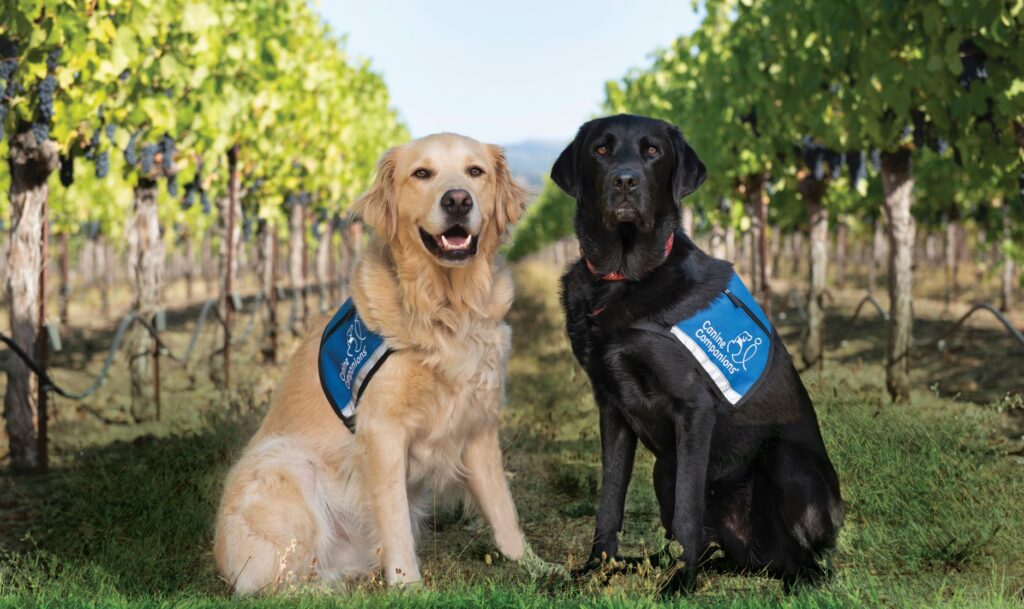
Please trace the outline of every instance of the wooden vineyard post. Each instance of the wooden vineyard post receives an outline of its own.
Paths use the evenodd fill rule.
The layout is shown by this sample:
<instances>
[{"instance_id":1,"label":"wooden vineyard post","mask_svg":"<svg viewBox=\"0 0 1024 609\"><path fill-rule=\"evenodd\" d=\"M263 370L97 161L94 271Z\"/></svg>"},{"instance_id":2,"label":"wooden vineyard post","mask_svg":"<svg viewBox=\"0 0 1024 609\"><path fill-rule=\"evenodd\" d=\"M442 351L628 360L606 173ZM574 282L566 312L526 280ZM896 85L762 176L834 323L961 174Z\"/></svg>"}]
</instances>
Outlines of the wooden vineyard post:
<instances>
[{"instance_id":1,"label":"wooden vineyard post","mask_svg":"<svg viewBox=\"0 0 1024 609\"><path fill-rule=\"evenodd\" d=\"M58 150L54 142L37 140L31 129L24 129L9 138L9 161L11 218L7 260L7 289L10 318L11 338L27 353L34 353L45 368L44 340L45 299L40 299L39 288L45 287L46 221L49 175L59 167ZM39 451L47 446L45 412L45 393L39 386L39 381L24 363L15 358L7 363L7 383L4 401L4 415L12 469L16 471L31 471L45 468L45 453Z\"/></svg>"},{"instance_id":2,"label":"wooden vineyard post","mask_svg":"<svg viewBox=\"0 0 1024 609\"><path fill-rule=\"evenodd\" d=\"M151 323L161 306L164 277L164 244L160 234L156 181L150 178L140 177L134 189L134 208L128 231L130 267L132 271L135 294L133 304L136 314L147 323ZM155 405L153 393L151 362L154 338L148 329L139 324L133 325L125 340L130 359L131 405L132 415L136 422L150 421L155 418Z\"/></svg>"},{"instance_id":3,"label":"wooden vineyard post","mask_svg":"<svg viewBox=\"0 0 1024 609\"><path fill-rule=\"evenodd\" d=\"M892 399L897 402L908 400L910 390L910 351L912 347L913 320L913 258L915 221L911 211L913 193L913 179L910 150L900 149L892 153L883 153L881 157L881 175L885 199L884 206L887 221L889 244L889 280L890 314L887 351L886 385Z\"/></svg>"},{"instance_id":4,"label":"wooden vineyard post","mask_svg":"<svg viewBox=\"0 0 1024 609\"><path fill-rule=\"evenodd\" d=\"M67 229L61 232L59 241L60 247L60 256L59 260L60 268L60 290L59 294L60 298L60 322L63 324L68 324L70 292L69 271L69 239Z\"/></svg>"},{"instance_id":5,"label":"wooden vineyard post","mask_svg":"<svg viewBox=\"0 0 1024 609\"><path fill-rule=\"evenodd\" d=\"M153 348L153 376L154 392L155 414L155 421L161 421L161 396L160 373L160 347L159 342L154 341Z\"/></svg>"},{"instance_id":6,"label":"wooden vineyard post","mask_svg":"<svg viewBox=\"0 0 1024 609\"><path fill-rule=\"evenodd\" d=\"M49 241L48 199L43 199L41 215L42 215L40 244L40 257L41 263L39 279L39 308L37 334L36 359L40 367L45 372L48 368L49 353L48 334L46 327L47 299L47 276ZM40 380L37 384L38 400L38 425L37 448L40 470L45 472L48 468L48 419L47 388Z\"/></svg>"},{"instance_id":7,"label":"wooden vineyard post","mask_svg":"<svg viewBox=\"0 0 1024 609\"><path fill-rule=\"evenodd\" d=\"M825 319L824 298L827 275L829 213L823 201L826 189L825 182L817 179L809 171L800 181L800 191L807 205L809 221L809 242L810 246L809 267L809 290L807 302L807 333L801 352L806 366L817 365L820 373L824 362Z\"/></svg>"},{"instance_id":8,"label":"wooden vineyard post","mask_svg":"<svg viewBox=\"0 0 1024 609\"><path fill-rule=\"evenodd\" d=\"M232 305L231 297L233 286L232 278L234 265L234 246L235 216L238 193L238 176L237 167L238 145L234 144L229 150L228 155L229 179L229 198L227 208L227 254L224 290L224 388L230 388L231 331Z\"/></svg>"}]
</instances>

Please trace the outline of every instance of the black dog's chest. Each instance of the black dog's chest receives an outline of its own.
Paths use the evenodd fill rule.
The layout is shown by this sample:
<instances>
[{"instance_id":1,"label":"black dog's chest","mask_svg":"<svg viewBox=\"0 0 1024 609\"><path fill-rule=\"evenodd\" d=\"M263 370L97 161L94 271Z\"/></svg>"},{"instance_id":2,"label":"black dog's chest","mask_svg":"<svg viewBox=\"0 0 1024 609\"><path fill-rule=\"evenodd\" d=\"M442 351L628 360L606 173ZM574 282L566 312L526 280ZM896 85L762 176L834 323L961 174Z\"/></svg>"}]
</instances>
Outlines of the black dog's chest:
<instances>
[{"instance_id":1,"label":"black dog's chest","mask_svg":"<svg viewBox=\"0 0 1024 609\"><path fill-rule=\"evenodd\" d=\"M590 360L585 366L595 388L612 399L600 407L616 408L644 445L656 455L669 454L674 450L675 440L673 409L679 406L670 399L665 391L666 381L651 363L647 356L676 362L678 376L676 380L685 384L703 383L692 363L686 359L690 356L677 345L654 335L647 336L636 330L626 332L618 339L595 327L591 339L592 348Z\"/></svg>"}]
</instances>

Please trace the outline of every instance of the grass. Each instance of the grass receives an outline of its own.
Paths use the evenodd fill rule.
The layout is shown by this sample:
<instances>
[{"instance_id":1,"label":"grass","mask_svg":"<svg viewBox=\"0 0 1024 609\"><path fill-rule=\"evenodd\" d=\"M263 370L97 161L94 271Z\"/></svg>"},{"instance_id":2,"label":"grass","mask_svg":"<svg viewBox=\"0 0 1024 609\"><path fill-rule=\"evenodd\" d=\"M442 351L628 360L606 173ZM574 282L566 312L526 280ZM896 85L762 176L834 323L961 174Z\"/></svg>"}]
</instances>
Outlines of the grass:
<instances>
[{"instance_id":1,"label":"grass","mask_svg":"<svg viewBox=\"0 0 1024 609\"><path fill-rule=\"evenodd\" d=\"M0 523L0 607L447 607L515 607L656 607L656 573L646 577L614 575L607 583L594 579L573 587L551 588L530 583L515 565L495 559L488 532L472 515L440 508L420 545L426 584L424 590L395 593L368 582L342 594L307 593L242 601L233 600L214 570L211 552L212 520L225 471L255 427L266 401L254 392L255 413L226 415L204 408L203 424L180 431L76 446L46 478L2 477L0 495L20 510ZM826 585L786 597L776 582L760 577L706 575L696 595L669 603L680 607L744 608L949 607L1024 607L1024 462L997 433L1001 412L919 392L908 406L888 405L875 369L831 365L821 377L811 373L804 378L815 400L828 447L842 481L848 517L833 559L838 575ZM511 320L515 331L504 436L508 472L526 533L537 552L548 559L577 564L589 547L599 480L599 441L588 381L572 360L559 317L552 268L526 264L518 269L519 295ZM628 498L624 543L626 551L657 549L662 539L650 479L651 458L642 451ZM184 390L166 400L182 410L203 401ZM268 377L278 369L250 366ZM60 432L71 435L75 429L70 422Z\"/></svg>"}]
</instances>

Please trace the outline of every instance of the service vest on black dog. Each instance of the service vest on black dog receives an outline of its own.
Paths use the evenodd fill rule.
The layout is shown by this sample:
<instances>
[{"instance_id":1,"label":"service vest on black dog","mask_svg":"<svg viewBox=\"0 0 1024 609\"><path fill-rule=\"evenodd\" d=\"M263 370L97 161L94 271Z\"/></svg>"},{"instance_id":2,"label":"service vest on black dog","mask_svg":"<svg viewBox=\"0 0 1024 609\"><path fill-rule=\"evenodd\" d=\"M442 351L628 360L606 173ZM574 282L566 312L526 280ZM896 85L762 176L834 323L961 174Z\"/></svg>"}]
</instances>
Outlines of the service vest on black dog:
<instances>
[{"instance_id":1,"label":"service vest on black dog","mask_svg":"<svg viewBox=\"0 0 1024 609\"><path fill-rule=\"evenodd\" d=\"M711 379L723 398L737 408L758 386L771 359L774 344L772 324L735 272L727 287L706 308L666 329L688 349ZM642 323L637 327L667 331L662 327Z\"/></svg>"}]
</instances>

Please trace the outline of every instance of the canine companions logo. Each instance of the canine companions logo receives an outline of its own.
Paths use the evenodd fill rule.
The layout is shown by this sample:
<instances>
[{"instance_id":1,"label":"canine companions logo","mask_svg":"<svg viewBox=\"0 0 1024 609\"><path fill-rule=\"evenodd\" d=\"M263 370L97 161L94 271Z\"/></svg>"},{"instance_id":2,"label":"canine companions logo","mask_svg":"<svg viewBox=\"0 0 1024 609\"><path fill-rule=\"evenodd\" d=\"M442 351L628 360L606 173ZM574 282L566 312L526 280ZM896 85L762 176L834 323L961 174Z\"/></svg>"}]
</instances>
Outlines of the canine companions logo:
<instances>
[{"instance_id":1,"label":"canine companions logo","mask_svg":"<svg viewBox=\"0 0 1024 609\"><path fill-rule=\"evenodd\" d=\"M746 365L751 359L755 357L759 346L763 343L763 339L759 337L755 339L750 332L743 331L726 344L726 350L729 354L733 362L741 366L746 370ZM744 345L749 342L752 343L744 349Z\"/></svg>"},{"instance_id":2,"label":"canine companions logo","mask_svg":"<svg viewBox=\"0 0 1024 609\"><path fill-rule=\"evenodd\" d=\"M351 389L356 371L360 368L360 366L367 356L367 350L365 349L366 335L360 318L356 315L346 333L347 358L341 363L339 375L341 379L349 389Z\"/></svg>"},{"instance_id":3,"label":"canine companions logo","mask_svg":"<svg viewBox=\"0 0 1024 609\"><path fill-rule=\"evenodd\" d=\"M738 405L747 393L755 387L767 368L771 357L771 323L735 273L727 288L705 308L673 325L669 330L686 347L726 399L733 405Z\"/></svg>"},{"instance_id":4,"label":"canine companions logo","mask_svg":"<svg viewBox=\"0 0 1024 609\"><path fill-rule=\"evenodd\" d=\"M356 317L347 332L347 355L351 358L357 356L363 349L366 337L360 317Z\"/></svg>"}]
</instances>

